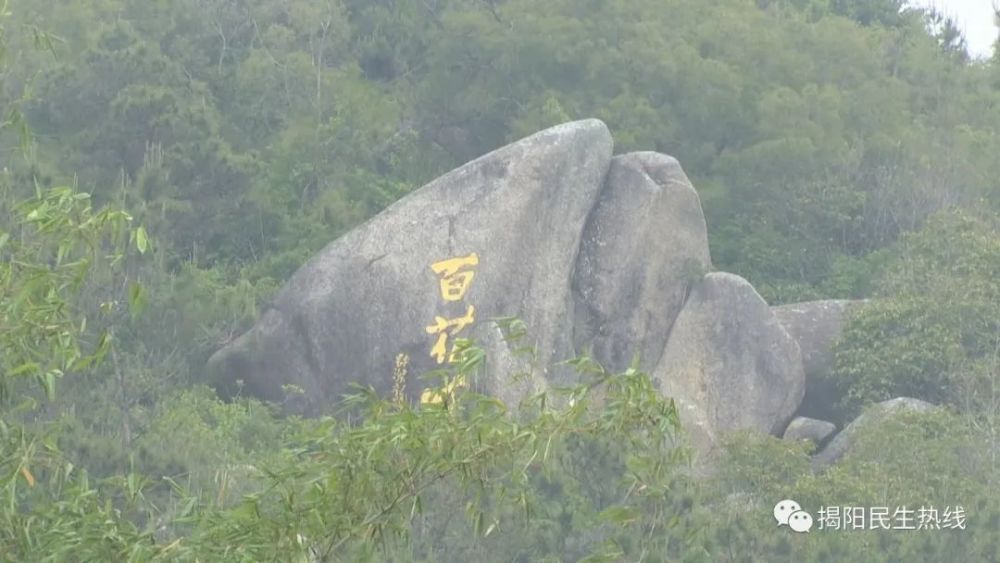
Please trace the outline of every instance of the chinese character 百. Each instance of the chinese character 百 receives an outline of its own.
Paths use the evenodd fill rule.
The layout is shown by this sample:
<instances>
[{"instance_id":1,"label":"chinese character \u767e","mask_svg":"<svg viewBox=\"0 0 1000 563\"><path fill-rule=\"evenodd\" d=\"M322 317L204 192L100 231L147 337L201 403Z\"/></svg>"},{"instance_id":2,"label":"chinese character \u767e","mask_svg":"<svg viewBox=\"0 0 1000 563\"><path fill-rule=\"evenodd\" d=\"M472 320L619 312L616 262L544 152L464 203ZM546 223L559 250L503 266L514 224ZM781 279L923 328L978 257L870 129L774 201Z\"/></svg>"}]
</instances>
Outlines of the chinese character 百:
<instances>
[{"instance_id":1,"label":"chinese character \u767e","mask_svg":"<svg viewBox=\"0 0 1000 563\"><path fill-rule=\"evenodd\" d=\"M443 363L447 352L447 342L450 328L450 335L455 335L469 325L474 322L474 307L469 304L465 316L453 319L448 319L438 316L435 317L435 324L424 328L428 334L438 334L437 341L429 354L435 358L438 364ZM449 362L454 361L454 350L449 357Z\"/></svg>"},{"instance_id":2,"label":"chinese character \u767e","mask_svg":"<svg viewBox=\"0 0 1000 563\"><path fill-rule=\"evenodd\" d=\"M437 262L431 265L432 272L439 275L443 274L440 280L440 287L442 298L446 301L457 301L463 298L471 283L475 274L473 270L459 271L465 267L477 266L480 260L475 252L467 256L453 258Z\"/></svg>"}]
</instances>

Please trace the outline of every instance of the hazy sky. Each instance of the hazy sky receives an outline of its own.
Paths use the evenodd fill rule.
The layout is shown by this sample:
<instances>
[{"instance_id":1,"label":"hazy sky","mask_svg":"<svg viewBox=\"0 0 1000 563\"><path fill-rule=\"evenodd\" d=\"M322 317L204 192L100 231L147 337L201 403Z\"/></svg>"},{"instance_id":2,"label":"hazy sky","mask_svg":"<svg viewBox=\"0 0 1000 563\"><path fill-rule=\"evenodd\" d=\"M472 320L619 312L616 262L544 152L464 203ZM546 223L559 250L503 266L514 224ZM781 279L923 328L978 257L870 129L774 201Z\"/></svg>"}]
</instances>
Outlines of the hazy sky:
<instances>
[{"instance_id":1,"label":"hazy sky","mask_svg":"<svg viewBox=\"0 0 1000 563\"><path fill-rule=\"evenodd\" d=\"M992 54L993 44L997 37L997 30L993 22L992 0L910 0L909 4L916 6L929 7L936 7L940 11L954 17L963 31L971 54L975 58L988 57Z\"/></svg>"}]
</instances>

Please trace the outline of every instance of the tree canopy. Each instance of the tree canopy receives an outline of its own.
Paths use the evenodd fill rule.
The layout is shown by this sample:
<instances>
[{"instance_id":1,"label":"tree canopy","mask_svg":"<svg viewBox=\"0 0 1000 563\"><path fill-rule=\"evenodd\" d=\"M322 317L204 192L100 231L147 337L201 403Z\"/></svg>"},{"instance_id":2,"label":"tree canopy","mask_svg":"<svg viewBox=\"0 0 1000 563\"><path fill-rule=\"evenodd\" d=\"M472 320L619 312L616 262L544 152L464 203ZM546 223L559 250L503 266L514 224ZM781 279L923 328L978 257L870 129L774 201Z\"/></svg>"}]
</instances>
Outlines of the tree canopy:
<instances>
[{"instance_id":1,"label":"tree canopy","mask_svg":"<svg viewBox=\"0 0 1000 563\"><path fill-rule=\"evenodd\" d=\"M84 0L0 1L0 493L0 559L24 561L372 560L619 561L1000 559L997 441L1000 379L1000 58L971 60L955 22L896 0ZM880 400L905 395L947 406L942 412L907 415L869 436L833 471L813 475L804 444L756 436L734 436L713 480L697 479L687 464L674 407L638 372L587 371L594 382L560 398L540 397L522 411L464 391L434 409L405 405L358 390L348 404L361 418L304 420L279 416L272 406L244 396L226 404L200 384L207 355L244 331L279 285L322 246L444 172L515 139L560 122L589 117L605 120L618 144L615 151L654 150L678 157L703 199L715 267L747 277L771 305L824 298L872 298L849 322L835 352L842 424ZM775 533L770 506L786 496L813 507L834 503L965 505L969 528L927 533Z\"/></svg>"}]
</instances>

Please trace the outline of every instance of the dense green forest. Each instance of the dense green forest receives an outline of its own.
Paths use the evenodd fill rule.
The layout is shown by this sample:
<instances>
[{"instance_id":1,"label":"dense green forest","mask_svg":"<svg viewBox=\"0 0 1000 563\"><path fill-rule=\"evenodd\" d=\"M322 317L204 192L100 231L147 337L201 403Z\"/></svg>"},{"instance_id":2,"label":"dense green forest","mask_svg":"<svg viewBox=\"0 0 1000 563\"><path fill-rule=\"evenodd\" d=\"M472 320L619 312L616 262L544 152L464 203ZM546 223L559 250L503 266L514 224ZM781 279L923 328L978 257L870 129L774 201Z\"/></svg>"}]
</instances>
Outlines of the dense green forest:
<instances>
[{"instance_id":1,"label":"dense green forest","mask_svg":"<svg viewBox=\"0 0 1000 563\"><path fill-rule=\"evenodd\" d=\"M0 561L775 561L1000 561L1000 60L971 60L952 22L891 0L0 0L0 401ZM207 356L245 330L280 284L317 250L421 185L474 157L550 125L587 117L602 118L616 138L616 152L654 150L678 157L703 199L715 267L745 276L772 305L821 298L873 298L850 321L836 350L841 424L877 401L907 395L947 407L894 419L828 472L813 474L806 445L753 435L734 436L715 476L697 479L688 468L676 412L640 372L605 373L581 358L577 366L594 380L558 409L541 400L513 418L494 400L467 392L446 408L423 409L359 391L347 404L360 418L299 419L249 397L222 403L204 381ZM809 506L963 506L969 517L964 530L792 533L774 526L772 506L785 497ZM480 360L472 346L459 370L474 370Z\"/></svg>"}]
</instances>

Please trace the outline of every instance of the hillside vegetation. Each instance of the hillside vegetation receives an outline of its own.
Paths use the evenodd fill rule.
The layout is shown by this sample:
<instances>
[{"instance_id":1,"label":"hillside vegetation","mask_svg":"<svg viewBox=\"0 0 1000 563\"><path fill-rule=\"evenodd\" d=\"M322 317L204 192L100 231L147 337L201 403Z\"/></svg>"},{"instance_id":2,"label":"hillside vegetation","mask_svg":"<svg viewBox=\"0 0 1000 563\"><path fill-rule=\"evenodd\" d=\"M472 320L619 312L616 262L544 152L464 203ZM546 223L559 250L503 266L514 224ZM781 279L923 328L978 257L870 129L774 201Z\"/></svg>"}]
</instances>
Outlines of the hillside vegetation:
<instances>
[{"instance_id":1,"label":"hillside vegetation","mask_svg":"<svg viewBox=\"0 0 1000 563\"><path fill-rule=\"evenodd\" d=\"M953 24L937 15L903 8L899 0L545 0L0 0L0 505L0 560L5 561L835 561L1000 561L1000 64L969 59ZM613 132L617 152L653 150L676 156L701 194L715 267L747 277L771 305L823 298L873 298L853 315L835 351L842 423L885 398L908 396L945 406L941 411L907 414L862 437L851 454L827 473L811 473L807 445L758 436L734 436L711 479L692 478L675 407L637 370L610 375L582 357L574 363L593 383L532 402L519 411L470 392L430 409L357 390L344 406L360 416L299 420L250 397L223 402L203 383L207 357L246 329L282 282L320 248L426 182L490 150L554 124L587 117L601 118ZM964 508L966 529L791 531L774 526L772 506L787 497L816 513L820 506ZM484 360L470 343L457 369L472 374Z\"/></svg>"}]
</instances>

